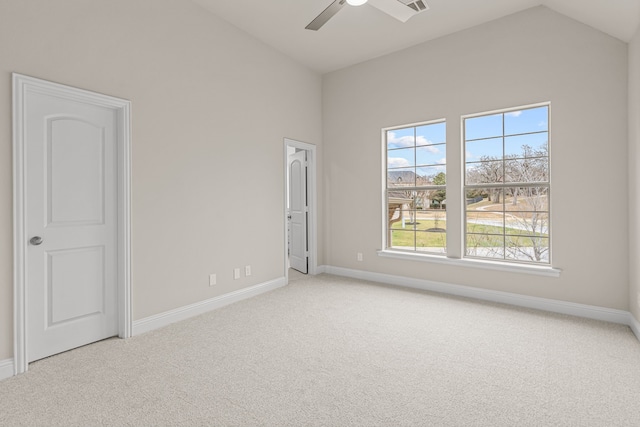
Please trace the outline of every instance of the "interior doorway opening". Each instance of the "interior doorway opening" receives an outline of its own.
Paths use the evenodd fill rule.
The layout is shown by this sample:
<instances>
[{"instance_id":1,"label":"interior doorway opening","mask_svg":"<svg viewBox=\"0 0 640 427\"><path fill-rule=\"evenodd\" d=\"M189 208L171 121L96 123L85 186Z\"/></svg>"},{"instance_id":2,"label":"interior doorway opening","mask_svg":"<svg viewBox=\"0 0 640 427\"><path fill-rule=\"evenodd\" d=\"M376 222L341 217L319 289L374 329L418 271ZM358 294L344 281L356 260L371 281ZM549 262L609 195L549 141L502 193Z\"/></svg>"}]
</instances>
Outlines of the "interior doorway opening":
<instances>
[{"instance_id":1,"label":"interior doorway opening","mask_svg":"<svg viewBox=\"0 0 640 427\"><path fill-rule=\"evenodd\" d=\"M285 138L284 145L285 187L285 204L284 208L285 226L285 276L288 280L307 274L316 274L317 264L316 193L316 147L311 144Z\"/></svg>"}]
</instances>

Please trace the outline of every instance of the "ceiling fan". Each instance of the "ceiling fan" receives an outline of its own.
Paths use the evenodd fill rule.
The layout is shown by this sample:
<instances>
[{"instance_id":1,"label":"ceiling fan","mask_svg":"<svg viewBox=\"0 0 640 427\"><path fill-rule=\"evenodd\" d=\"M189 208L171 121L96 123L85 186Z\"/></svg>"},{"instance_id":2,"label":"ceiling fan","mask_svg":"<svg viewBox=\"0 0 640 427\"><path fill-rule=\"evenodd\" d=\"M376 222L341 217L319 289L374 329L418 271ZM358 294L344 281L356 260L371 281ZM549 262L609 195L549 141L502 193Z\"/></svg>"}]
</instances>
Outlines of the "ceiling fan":
<instances>
[{"instance_id":1,"label":"ceiling fan","mask_svg":"<svg viewBox=\"0 0 640 427\"><path fill-rule=\"evenodd\" d=\"M430 8L424 0L335 0L309 24L305 28L309 30L317 31L346 4L353 6L358 6L367 3L386 13L402 22L406 22L411 17Z\"/></svg>"}]
</instances>

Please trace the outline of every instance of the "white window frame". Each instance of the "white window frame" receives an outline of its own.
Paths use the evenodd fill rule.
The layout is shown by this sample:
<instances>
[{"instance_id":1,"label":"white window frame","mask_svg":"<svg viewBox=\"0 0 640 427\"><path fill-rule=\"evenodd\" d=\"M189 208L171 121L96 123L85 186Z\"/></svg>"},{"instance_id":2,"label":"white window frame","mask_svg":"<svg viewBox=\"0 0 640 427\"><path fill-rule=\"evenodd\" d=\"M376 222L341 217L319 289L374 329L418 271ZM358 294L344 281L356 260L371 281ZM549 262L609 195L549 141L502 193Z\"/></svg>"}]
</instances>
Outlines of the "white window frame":
<instances>
[{"instance_id":1,"label":"white window frame","mask_svg":"<svg viewBox=\"0 0 640 427\"><path fill-rule=\"evenodd\" d=\"M387 146L386 139L387 131L438 122L448 122L445 118L381 128L381 202L381 237L382 249L377 251L379 257L428 263L461 267L552 277L560 277L562 270L553 266L551 235L549 241L549 264L538 264L480 258L464 257L466 232L465 175L465 154L464 119L472 117L502 113L544 106L549 106L549 120L548 127L550 136L552 124L550 102L538 103L470 114L460 116L460 157L458 161L461 166L460 171L460 186L453 187L447 179L447 199L460 198L461 204L460 239L447 239L447 252L444 256L438 254L396 250L389 248L387 238L388 234L387 177ZM549 144L549 188L552 188L551 177L551 152ZM456 226L451 221L447 221L447 231ZM551 223L551 200L549 200L549 210L550 214L549 223ZM448 138L447 146L455 143ZM447 157L454 150L447 149ZM455 249L452 245L458 245Z\"/></svg>"},{"instance_id":2,"label":"white window frame","mask_svg":"<svg viewBox=\"0 0 640 427\"><path fill-rule=\"evenodd\" d=\"M549 124L551 113L550 102L536 104L504 109L496 111L478 113L464 116L461 119L462 143L461 156L463 164L462 169L462 195L463 199L462 208L463 227L462 230L463 242L462 253L463 258L486 260L501 262L512 264L524 264L548 266L552 265L551 243L552 239L551 226L551 181L550 164L551 160L550 151L550 128ZM547 210L549 215L547 228L548 230L548 262L539 262L523 260L519 260L504 258L498 258L484 257L476 255L466 255L467 249L467 209L466 198L467 190L483 188L493 188L505 190L514 187L538 187L547 189ZM503 139L503 156L500 160L504 166L507 160L504 151L505 138L510 135L505 135L504 122L506 114L514 112L533 109L543 107L547 107L547 147L548 176L546 182L511 182L476 184L467 184L466 179L466 145L467 141L465 132L466 128L464 120L501 114L502 115L503 127L501 136L495 136ZM506 241L507 234L503 231L503 238ZM506 255L506 244L503 248ZM503 193L503 204L505 195Z\"/></svg>"},{"instance_id":3,"label":"white window frame","mask_svg":"<svg viewBox=\"0 0 640 427\"><path fill-rule=\"evenodd\" d=\"M383 193L382 198L383 202L383 215L382 219L383 229L383 236L382 247L386 249L383 250L409 254L410 255L423 255L441 258L447 256L446 245L443 253L430 252L405 249L393 249L389 247L390 243L388 237L391 233L388 222L388 199L387 194L389 190L387 181L388 171L388 142L387 140L388 132L401 129L414 128L441 123L445 123L445 130L447 123L445 118L432 120L390 127L382 129L382 154L382 185ZM432 185L426 186L415 186L409 188L435 189L444 188L446 192L446 186ZM447 146L446 137L443 145ZM446 221L446 209L445 211L445 223Z\"/></svg>"}]
</instances>

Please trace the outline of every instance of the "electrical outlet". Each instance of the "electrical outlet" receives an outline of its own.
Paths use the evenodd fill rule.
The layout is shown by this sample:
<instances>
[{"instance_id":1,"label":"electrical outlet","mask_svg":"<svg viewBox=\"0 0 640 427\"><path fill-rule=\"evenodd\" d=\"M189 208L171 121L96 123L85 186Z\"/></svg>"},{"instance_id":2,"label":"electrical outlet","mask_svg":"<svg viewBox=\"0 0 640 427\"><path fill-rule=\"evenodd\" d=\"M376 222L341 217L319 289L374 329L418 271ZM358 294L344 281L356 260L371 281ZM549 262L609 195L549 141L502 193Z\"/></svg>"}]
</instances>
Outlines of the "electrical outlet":
<instances>
[{"instance_id":1,"label":"electrical outlet","mask_svg":"<svg viewBox=\"0 0 640 427\"><path fill-rule=\"evenodd\" d=\"M245 275L246 277L251 276L251 267L252 266L248 265L246 266L245 267Z\"/></svg>"},{"instance_id":2,"label":"electrical outlet","mask_svg":"<svg viewBox=\"0 0 640 427\"><path fill-rule=\"evenodd\" d=\"M217 275L215 274L210 274L209 279L209 286L213 286L217 284Z\"/></svg>"},{"instance_id":3,"label":"electrical outlet","mask_svg":"<svg viewBox=\"0 0 640 427\"><path fill-rule=\"evenodd\" d=\"M240 277L240 268L235 268L234 271L234 279L239 279Z\"/></svg>"},{"instance_id":4,"label":"electrical outlet","mask_svg":"<svg viewBox=\"0 0 640 427\"><path fill-rule=\"evenodd\" d=\"M363 261L363 254L361 253L357 253L357 261Z\"/></svg>"}]
</instances>

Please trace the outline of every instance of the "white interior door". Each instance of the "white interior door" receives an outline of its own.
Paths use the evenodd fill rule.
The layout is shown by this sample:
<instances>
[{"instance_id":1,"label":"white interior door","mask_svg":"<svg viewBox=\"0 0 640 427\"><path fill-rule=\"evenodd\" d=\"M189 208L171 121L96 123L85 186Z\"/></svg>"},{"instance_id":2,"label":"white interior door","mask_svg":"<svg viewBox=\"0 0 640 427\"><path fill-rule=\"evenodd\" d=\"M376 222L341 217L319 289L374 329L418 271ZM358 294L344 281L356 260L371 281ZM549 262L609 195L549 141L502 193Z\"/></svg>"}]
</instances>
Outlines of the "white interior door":
<instances>
[{"instance_id":1,"label":"white interior door","mask_svg":"<svg viewBox=\"0 0 640 427\"><path fill-rule=\"evenodd\" d=\"M307 196L307 178L306 151L302 150L289 156L288 162L289 172L289 204L290 225L289 236L290 252L289 257L290 263L290 267L306 274L308 270L307 227L307 215L308 211Z\"/></svg>"},{"instance_id":2,"label":"white interior door","mask_svg":"<svg viewBox=\"0 0 640 427\"><path fill-rule=\"evenodd\" d=\"M26 257L27 358L29 362L118 334L117 266L117 109L44 93L31 92L25 95L25 154L26 170L25 213L27 246Z\"/></svg>"}]
</instances>

